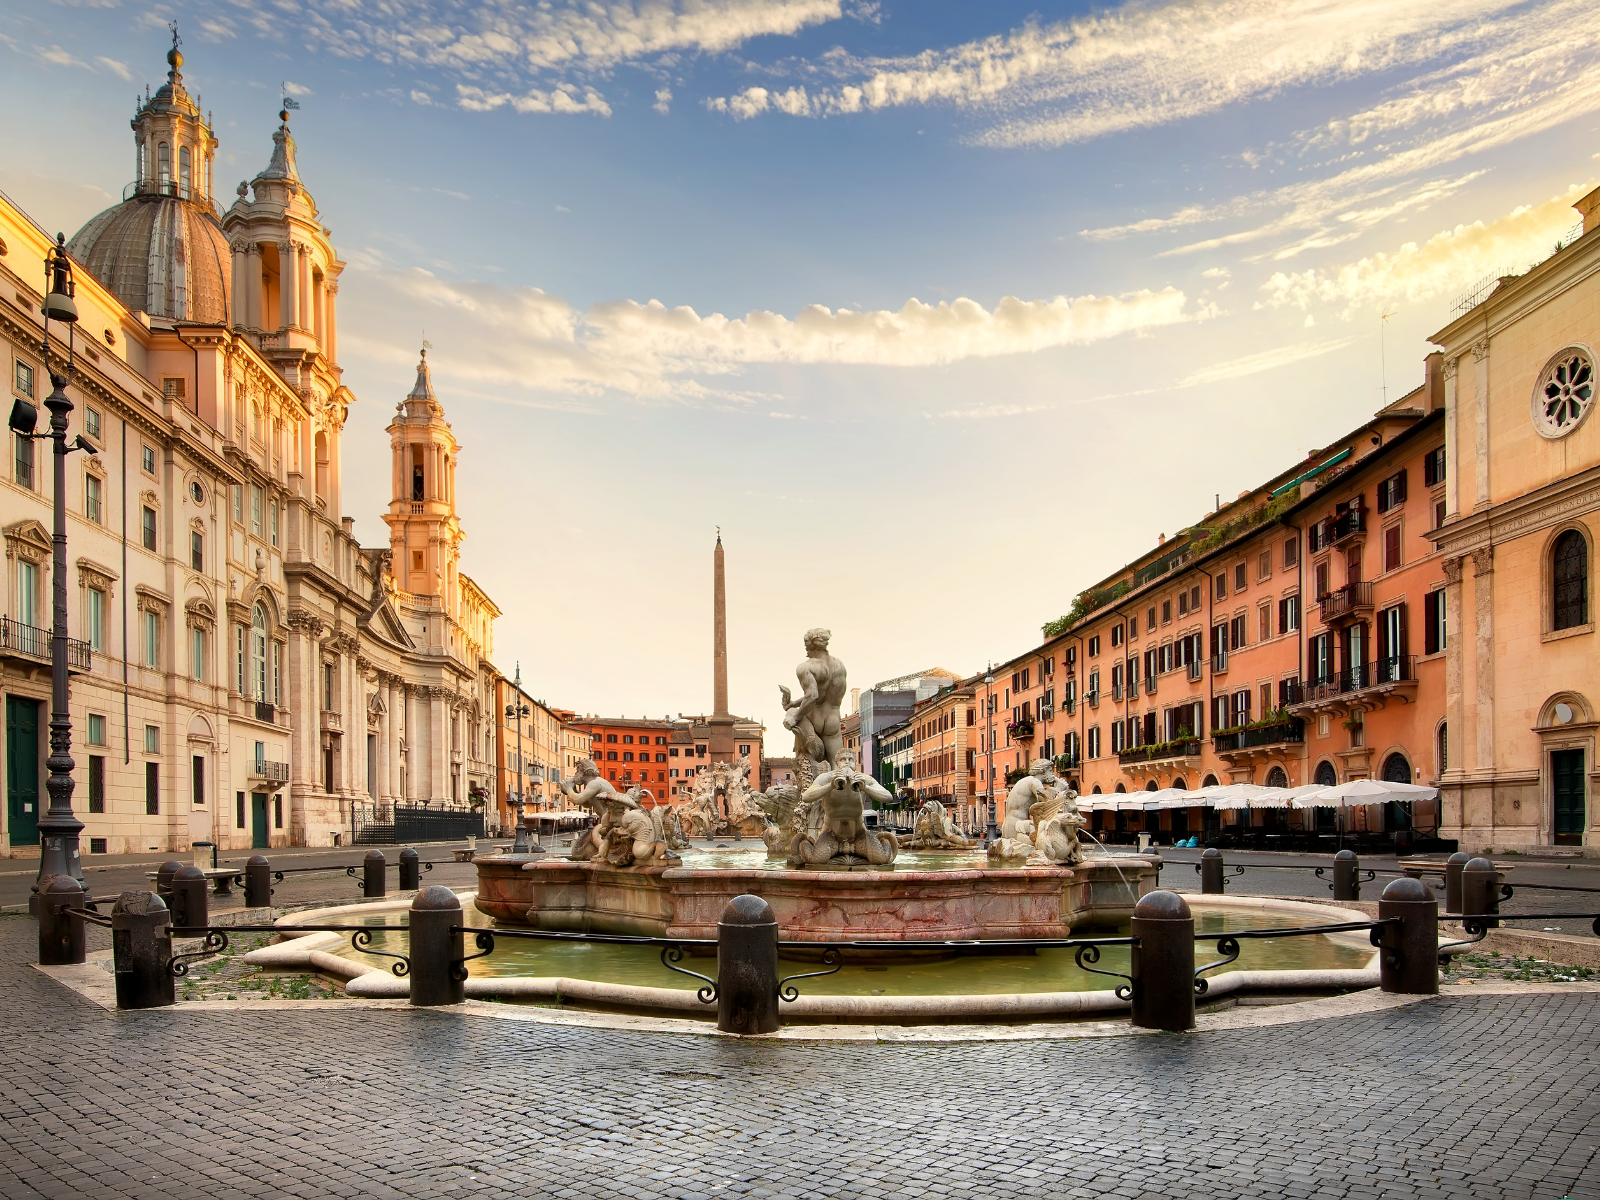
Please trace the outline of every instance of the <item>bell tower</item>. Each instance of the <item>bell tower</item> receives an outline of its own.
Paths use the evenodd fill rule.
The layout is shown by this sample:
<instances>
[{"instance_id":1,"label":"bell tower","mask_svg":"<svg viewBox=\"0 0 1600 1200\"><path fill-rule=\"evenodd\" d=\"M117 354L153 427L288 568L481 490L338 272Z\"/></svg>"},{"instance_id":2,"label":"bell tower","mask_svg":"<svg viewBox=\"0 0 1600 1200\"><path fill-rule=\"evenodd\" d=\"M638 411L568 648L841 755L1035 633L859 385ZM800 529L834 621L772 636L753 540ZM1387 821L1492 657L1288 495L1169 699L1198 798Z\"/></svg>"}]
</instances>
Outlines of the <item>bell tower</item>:
<instances>
[{"instance_id":1,"label":"bell tower","mask_svg":"<svg viewBox=\"0 0 1600 1200\"><path fill-rule=\"evenodd\" d=\"M437 597L451 618L459 613L459 547L465 536L457 516L455 485L459 446L439 404L423 349L413 390L397 405L396 415L389 426L393 466L392 499L384 519L390 528L393 577L399 589L412 595Z\"/></svg>"}]
</instances>

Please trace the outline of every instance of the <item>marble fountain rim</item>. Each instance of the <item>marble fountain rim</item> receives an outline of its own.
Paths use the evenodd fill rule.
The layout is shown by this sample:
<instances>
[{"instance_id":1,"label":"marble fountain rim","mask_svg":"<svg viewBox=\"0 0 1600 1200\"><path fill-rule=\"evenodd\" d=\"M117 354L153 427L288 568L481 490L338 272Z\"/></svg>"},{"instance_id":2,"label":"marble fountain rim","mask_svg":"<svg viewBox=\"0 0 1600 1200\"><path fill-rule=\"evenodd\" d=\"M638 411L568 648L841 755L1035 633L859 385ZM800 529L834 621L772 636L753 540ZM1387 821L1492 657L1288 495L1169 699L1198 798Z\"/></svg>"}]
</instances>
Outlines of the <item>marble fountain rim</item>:
<instances>
[{"instance_id":1,"label":"marble fountain rim","mask_svg":"<svg viewBox=\"0 0 1600 1200\"><path fill-rule=\"evenodd\" d=\"M793 1040L897 1040L984 1041L1144 1034L1119 1022L1079 1026L1018 1022L1126 1011L1129 1005L1110 991L914 996L804 996L783 1010L797 1018L830 1024L785 1026L774 1038ZM613 984L563 977L484 977L467 981L467 1003L437 1010L563 1025L720 1036L711 1022L715 1008L698 1004L692 991ZM374 1001L397 1001L408 995L408 984L383 968L372 969L327 952L343 942L344 934L295 933L296 923L323 923L353 914L408 910L409 900L374 905L352 904L295 913L276 920L286 940L248 953L244 961L260 966L313 971L344 987L349 996ZM1213 979L1208 995L1212 1000L1236 993L1295 988L1342 988L1355 993L1260 1010L1277 1017L1259 1023L1273 1024L1343 1015L1353 1011L1411 1002L1424 997L1389 997L1378 992L1377 952L1361 933L1324 935L1371 951L1364 968L1340 970L1231 972ZM1368 919L1363 913L1329 904L1265 897L1184 895L1192 909L1252 909L1314 917L1319 924ZM598 1008L520 1008L510 1013L489 999L539 999L670 1013L695 1012L695 1017L639 1015ZM1222 1021L1223 1013L1201 1021L1222 1028L1238 1027L1239 1020ZM465 913L477 893L458 891ZM890 1030L874 1030L875 1022L893 1022Z\"/></svg>"}]
</instances>

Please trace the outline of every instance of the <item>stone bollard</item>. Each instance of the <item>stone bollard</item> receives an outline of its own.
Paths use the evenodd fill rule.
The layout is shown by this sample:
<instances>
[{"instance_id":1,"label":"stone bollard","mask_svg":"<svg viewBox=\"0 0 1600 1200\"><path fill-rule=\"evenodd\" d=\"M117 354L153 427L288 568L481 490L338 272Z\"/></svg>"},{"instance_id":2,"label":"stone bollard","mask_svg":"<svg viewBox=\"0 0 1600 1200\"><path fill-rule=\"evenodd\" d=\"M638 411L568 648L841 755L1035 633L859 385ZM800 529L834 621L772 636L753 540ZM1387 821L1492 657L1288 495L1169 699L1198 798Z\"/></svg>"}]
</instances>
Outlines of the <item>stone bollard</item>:
<instances>
[{"instance_id":1,"label":"stone bollard","mask_svg":"<svg viewBox=\"0 0 1600 1200\"><path fill-rule=\"evenodd\" d=\"M1459 851L1449 856L1446 862L1444 871L1445 891L1445 912L1449 914L1458 914L1462 912L1462 881L1463 869L1473 856Z\"/></svg>"},{"instance_id":2,"label":"stone bollard","mask_svg":"<svg viewBox=\"0 0 1600 1200\"><path fill-rule=\"evenodd\" d=\"M244 874L245 884L245 904L247 908L266 908L271 906L271 898L274 890L271 886L272 873L269 859L261 855L253 855L246 863Z\"/></svg>"},{"instance_id":3,"label":"stone bollard","mask_svg":"<svg viewBox=\"0 0 1600 1200\"><path fill-rule=\"evenodd\" d=\"M1435 995L1439 991L1438 903L1430 888L1419 879L1399 878L1386 885L1379 902L1379 920L1401 918L1400 926L1384 926L1380 950L1380 987L1385 993Z\"/></svg>"},{"instance_id":4,"label":"stone bollard","mask_svg":"<svg viewBox=\"0 0 1600 1200\"><path fill-rule=\"evenodd\" d=\"M174 980L167 968L173 954L167 906L159 896L150 892L123 892L114 905L111 917L116 998L118 1009L140 1009L173 1005L175 1001Z\"/></svg>"},{"instance_id":5,"label":"stone bollard","mask_svg":"<svg viewBox=\"0 0 1600 1200\"><path fill-rule=\"evenodd\" d=\"M1202 894L1219 895L1224 893L1226 884L1224 859L1220 850L1212 846L1204 851L1199 864L1202 888Z\"/></svg>"},{"instance_id":6,"label":"stone bollard","mask_svg":"<svg viewBox=\"0 0 1600 1200\"><path fill-rule=\"evenodd\" d=\"M1132 998L1132 1022L1135 1026L1172 1031L1184 1031L1195 1027L1195 967L1194 918L1185 900L1175 892L1157 889L1142 897L1134 909L1131 922L1134 941L1131 957Z\"/></svg>"},{"instance_id":7,"label":"stone bollard","mask_svg":"<svg viewBox=\"0 0 1600 1200\"><path fill-rule=\"evenodd\" d=\"M417 891L420 887L420 865L418 852L413 848L407 847L401 851L399 856L398 891Z\"/></svg>"},{"instance_id":8,"label":"stone bollard","mask_svg":"<svg viewBox=\"0 0 1600 1200\"><path fill-rule=\"evenodd\" d=\"M436 885L420 890L411 903L409 914L409 959L410 1003L414 1006L435 1006L461 1003L464 999L464 978L456 978L456 967L464 958L464 933L451 931L452 926L463 926L463 913L459 899L449 887Z\"/></svg>"},{"instance_id":9,"label":"stone bollard","mask_svg":"<svg viewBox=\"0 0 1600 1200\"><path fill-rule=\"evenodd\" d=\"M1345 849L1338 852L1334 857L1332 886L1333 898L1337 901L1355 901L1360 899L1359 858L1353 850Z\"/></svg>"},{"instance_id":10,"label":"stone bollard","mask_svg":"<svg viewBox=\"0 0 1600 1200\"><path fill-rule=\"evenodd\" d=\"M1461 886L1461 913L1465 916L1498 916L1498 909L1501 877L1489 860L1482 857L1473 857L1462 867ZM1491 919L1486 922L1487 928L1499 928L1499 920Z\"/></svg>"},{"instance_id":11,"label":"stone bollard","mask_svg":"<svg viewBox=\"0 0 1600 1200\"><path fill-rule=\"evenodd\" d=\"M179 929L205 929L209 924L207 882L203 869L192 864L183 866L173 877L170 886L171 903L170 908L172 927Z\"/></svg>"},{"instance_id":12,"label":"stone bollard","mask_svg":"<svg viewBox=\"0 0 1600 1200\"><path fill-rule=\"evenodd\" d=\"M168 860L159 867L156 876L156 893L163 897L170 896L172 878L185 864L178 860Z\"/></svg>"},{"instance_id":13,"label":"stone bollard","mask_svg":"<svg viewBox=\"0 0 1600 1200\"><path fill-rule=\"evenodd\" d=\"M717 975L716 995L718 1031L744 1035L773 1033L779 1028L778 924L769 904L759 896L746 894L734 897L725 907L718 924Z\"/></svg>"},{"instance_id":14,"label":"stone bollard","mask_svg":"<svg viewBox=\"0 0 1600 1200\"><path fill-rule=\"evenodd\" d=\"M38 895L39 927L39 964L44 965L82 964L86 961L85 922L80 916L70 915L73 910L81 914L85 907L86 892L71 875L53 875L41 882Z\"/></svg>"},{"instance_id":15,"label":"stone bollard","mask_svg":"<svg viewBox=\"0 0 1600 1200\"><path fill-rule=\"evenodd\" d=\"M362 895L367 898L382 897L386 895L386 875L387 861L382 851L375 849L368 851L363 860L363 880Z\"/></svg>"}]
</instances>

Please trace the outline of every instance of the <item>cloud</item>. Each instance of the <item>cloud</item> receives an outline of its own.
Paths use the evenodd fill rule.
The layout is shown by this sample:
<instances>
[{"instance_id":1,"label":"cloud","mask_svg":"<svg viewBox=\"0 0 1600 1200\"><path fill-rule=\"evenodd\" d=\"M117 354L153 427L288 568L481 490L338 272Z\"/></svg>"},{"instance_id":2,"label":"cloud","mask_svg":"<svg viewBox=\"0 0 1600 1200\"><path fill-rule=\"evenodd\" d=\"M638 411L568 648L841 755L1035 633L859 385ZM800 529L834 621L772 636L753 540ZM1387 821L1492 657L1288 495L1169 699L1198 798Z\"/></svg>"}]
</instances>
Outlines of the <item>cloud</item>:
<instances>
[{"instance_id":1,"label":"cloud","mask_svg":"<svg viewBox=\"0 0 1600 1200\"><path fill-rule=\"evenodd\" d=\"M664 87L655 91L655 103L651 106L655 111L664 115L670 113L670 105L673 95L670 88Z\"/></svg>"},{"instance_id":2,"label":"cloud","mask_svg":"<svg viewBox=\"0 0 1600 1200\"><path fill-rule=\"evenodd\" d=\"M121 78L128 81L132 81L132 74L126 64L103 56L98 56L94 60Z\"/></svg>"},{"instance_id":3,"label":"cloud","mask_svg":"<svg viewBox=\"0 0 1600 1200\"><path fill-rule=\"evenodd\" d=\"M1576 223L1571 204L1593 187L1589 184L1572 186L1567 192L1534 206L1522 206L1488 225L1480 221L1438 233L1421 245L1409 241L1393 252L1381 252L1328 271L1313 269L1294 274L1276 273L1261 287L1266 294L1259 306L1275 308L1289 306L1305 310L1316 304L1344 304L1341 315L1348 320L1357 310L1393 302L1420 303L1455 290L1490 274L1516 274L1551 254L1556 242Z\"/></svg>"},{"instance_id":4,"label":"cloud","mask_svg":"<svg viewBox=\"0 0 1600 1200\"><path fill-rule=\"evenodd\" d=\"M300 97L311 96L315 94L311 88L307 86L298 84L292 81L284 81L282 86L286 95L293 97Z\"/></svg>"},{"instance_id":5,"label":"cloud","mask_svg":"<svg viewBox=\"0 0 1600 1200\"><path fill-rule=\"evenodd\" d=\"M53 45L49 48L37 47L37 54L44 61L53 65L93 70L88 63L78 58L58 45Z\"/></svg>"},{"instance_id":6,"label":"cloud","mask_svg":"<svg viewBox=\"0 0 1600 1200\"><path fill-rule=\"evenodd\" d=\"M518 113L592 113L603 116L611 116L612 109L602 96L591 88L584 89L581 97L575 85L563 84L548 92L534 88L521 96L503 92L490 92L480 87L457 84L458 107L470 112L487 112L509 105Z\"/></svg>"},{"instance_id":7,"label":"cloud","mask_svg":"<svg viewBox=\"0 0 1600 1200\"><path fill-rule=\"evenodd\" d=\"M448 281L421 269L393 270L361 255L352 255L349 279L360 304L347 307L346 332L382 357L397 325L421 322L437 345L457 344L455 374L478 382L584 395L613 391L648 399L710 399L748 403L756 397L705 382L708 378L732 376L757 363L920 366L1084 344L1212 315L1207 307L1190 308L1183 293L1171 288L1112 297L1090 296L1029 301L1007 296L989 309L968 298L931 305L912 298L899 310L862 311L809 306L794 317L759 310L734 318L659 303L625 300L596 304L584 312L537 288Z\"/></svg>"},{"instance_id":8,"label":"cloud","mask_svg":"<svg viewBox=\"0 0 1600 1200\"><path fill-rule=\"evenodd\" d=\"M1276 348L1213 365L1190 374L1180 382L1179 387L1191 387L1238 378L1263 372L1342 349L1354 341L1353 336L1341 339L1317 343L1304 343Z\"/></svg>"},{"instance_id":9,"label":"cloud","mask_svg":"<svg viewBox=\"0 0 1600 1200\"><path fill-rule=\"evenodd\" d=\"M1031 22L1008 33L898 58L860 58L840 53L790 67L820 78L818 83L790 91L786 105L772 104L769 88L751 88L722 99L717 109L748 118L772 108L797 116L824 117L912 105L946 104L989 109L998 119L976 140L998 145L1063 145L1178 121L1273 96L1289 88L1333 83L1439 59L1468 44L1488 44L1506 31L1485 26L1543 19L1508 0L1446 0L1425 7L1393 0L1215 0L1192 5L1127 3L1112 11L1047 25Z\"/></svg>"}]
</instances>

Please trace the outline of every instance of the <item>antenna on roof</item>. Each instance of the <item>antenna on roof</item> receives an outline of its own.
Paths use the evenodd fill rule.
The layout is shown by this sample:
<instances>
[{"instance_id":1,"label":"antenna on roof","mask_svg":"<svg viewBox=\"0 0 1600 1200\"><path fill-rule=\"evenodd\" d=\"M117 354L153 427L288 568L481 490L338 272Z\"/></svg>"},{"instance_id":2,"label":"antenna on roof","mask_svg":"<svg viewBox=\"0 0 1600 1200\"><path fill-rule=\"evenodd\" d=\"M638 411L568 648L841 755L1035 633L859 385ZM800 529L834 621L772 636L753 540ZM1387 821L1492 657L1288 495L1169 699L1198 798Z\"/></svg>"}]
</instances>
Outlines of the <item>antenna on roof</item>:
<instances>
[{"instance_id":1,"label":"antenna on roof","mask_svg":"<svg viewBox=\"0 0 1600 1200\"><path fill-rule=\"evenodd\" d=\"M1385 334L1387 322L1392 316L1396 315L1395 311L1383 312L1380 318L1380 374L1384 407L1387 408L1386 361L1386 353Z\"/></svg>"}]
</instances>

